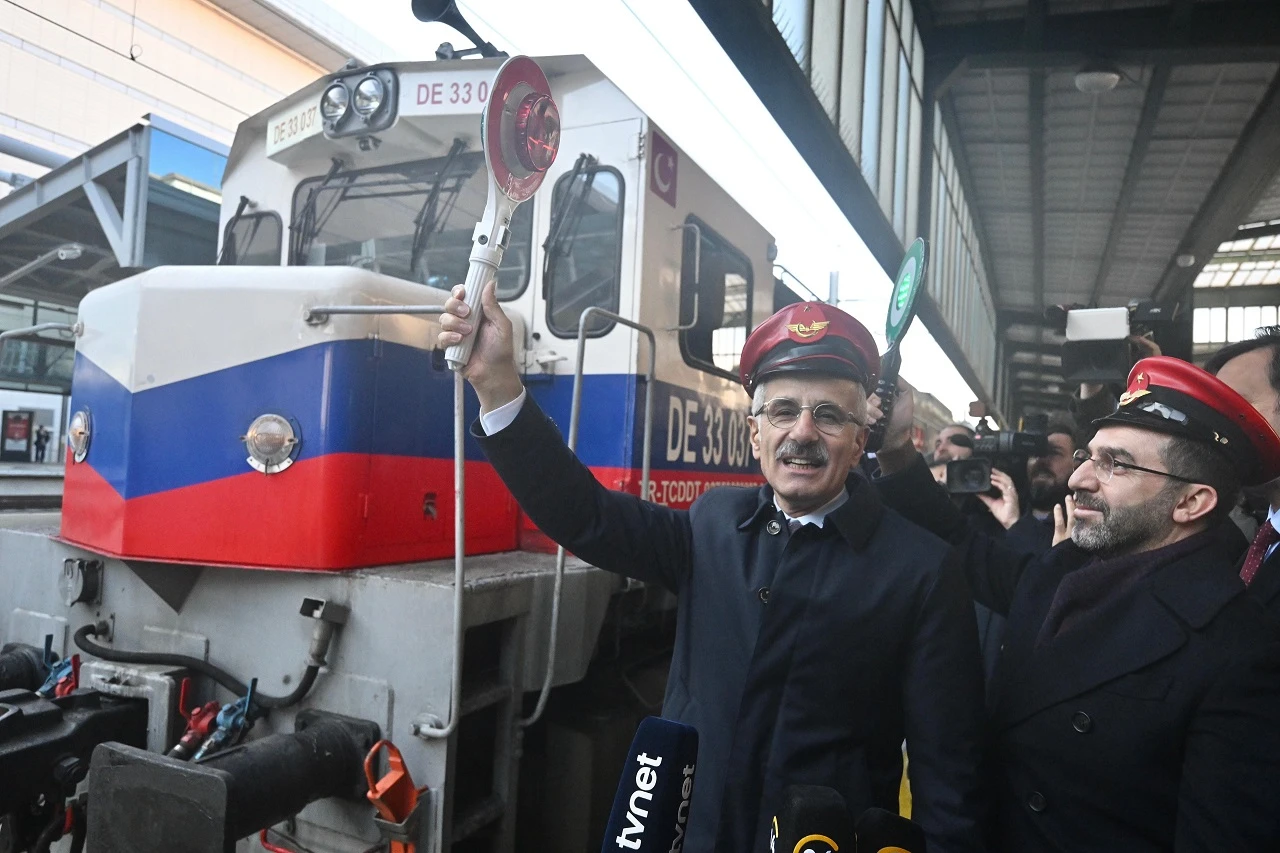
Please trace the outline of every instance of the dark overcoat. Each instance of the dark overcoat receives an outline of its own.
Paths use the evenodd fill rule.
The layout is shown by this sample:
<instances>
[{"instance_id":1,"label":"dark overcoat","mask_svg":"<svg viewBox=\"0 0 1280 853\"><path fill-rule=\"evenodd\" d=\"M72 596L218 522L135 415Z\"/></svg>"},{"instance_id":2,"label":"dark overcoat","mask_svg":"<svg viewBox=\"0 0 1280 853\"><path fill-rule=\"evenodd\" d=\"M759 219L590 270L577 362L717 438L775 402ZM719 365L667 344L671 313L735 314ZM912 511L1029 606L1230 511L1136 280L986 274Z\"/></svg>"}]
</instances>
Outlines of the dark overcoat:
<instances>
[{"instance_id":1,"label":"dark overcoat","mask_svg":"<svg viewBox=\"0 0 1280 853\"><path fill-rule=\"evenodd\" d=\"M991 775L994 804L993 849L1013 853L1044 851L1280 851L1280 658L1275 631L1237 576L1236 552L1218 530L1202 535L1197 550L1168 562L1052 638L1037 642L1059 582L1092 558L1068 541L1039 559L1010 551L1005 544L969 531L934 484L922 462L904 472L876 481L885 502L955 542L967 554L966 567L975 597L1008 617L1003 650L989 696L992 730Z\"/></svg>"},{"instance_id":2,"label":"dark overcoat","mask_svg":"<svg viewBox=\"0 0 1280 853\"><path fill-rule=\"evenodd\" d=\"M853 816L874 805L897 812L902 741L908 741L914 815L928 833L931 853L978 850L981 806L978 788L982 701L980 664L970 595L953 552L945 543L883 508L873 488L860 475L850 478L849 501L828 516L825 527L807 526L789 535L767 488L712 488L684 512L604 489L567 449L555 427L529 397L514 422L491 437L472 431L523 509L546 534L592 565L663 586L678 595L677 631L663 714L696 727L701 745L684 851L735 853L768 849L767 826L784 787L794 783L829 786L840 792Z\"/></svg>"}]
</instances>

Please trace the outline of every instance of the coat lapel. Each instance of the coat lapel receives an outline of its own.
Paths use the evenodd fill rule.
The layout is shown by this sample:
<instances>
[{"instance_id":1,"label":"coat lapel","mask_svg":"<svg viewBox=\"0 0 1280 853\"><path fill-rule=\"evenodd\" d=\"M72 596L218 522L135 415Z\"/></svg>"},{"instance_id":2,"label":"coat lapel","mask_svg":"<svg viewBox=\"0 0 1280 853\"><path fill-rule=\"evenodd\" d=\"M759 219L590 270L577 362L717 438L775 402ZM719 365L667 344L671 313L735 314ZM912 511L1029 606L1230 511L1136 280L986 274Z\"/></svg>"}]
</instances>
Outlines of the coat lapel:
<instances>
[{"instance_id":1,"label":"coat lapel","mask_svg":"<svg viewBox=\"0 0 1280 853\"><path fill-rule=\"evenodd\" d=\"M1156 662L1172 653L1186 642L1186 633L1168 610L1146 588L1139 588L1107 606L1090 619L1033 648L1021 672L1012 678L996 713L997 724L1002 728L1014 725L1043 709L1084 693L1102 684Z\"/></svg>"},{"instance_id":2,"label":"coat lapel","mask_svg":"<svg viewBox=\"0 0 1280 853\"><path fill-rule=\"evenodd\" d=\"M1159 569L1088 619L1036 647L1035 641L1053 595L1040 595L1008 641L1019 643L1019 653L1008 672L994 712L997 727L1007 728L1046 708L1152 664L1176 652L1187 641L1188 631L1203 628L1230 599L1243 592L1243 586L1234 574L1229 555L1212 546L1195 551Z\"/></svg>"}]
</instances>

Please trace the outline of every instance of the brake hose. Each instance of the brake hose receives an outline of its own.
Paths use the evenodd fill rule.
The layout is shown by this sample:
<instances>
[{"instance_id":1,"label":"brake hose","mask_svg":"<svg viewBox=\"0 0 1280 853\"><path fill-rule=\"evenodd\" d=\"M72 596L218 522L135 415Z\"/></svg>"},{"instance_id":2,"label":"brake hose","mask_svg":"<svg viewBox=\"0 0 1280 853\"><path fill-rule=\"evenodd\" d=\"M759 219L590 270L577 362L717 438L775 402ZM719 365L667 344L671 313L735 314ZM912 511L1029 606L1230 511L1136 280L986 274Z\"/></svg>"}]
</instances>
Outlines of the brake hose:
<instances>
[{"instance_id":1,"label":"brake hose","mask_svg":"<svg viewBox=\"0 0 1280 853\"><path fill-rule=\"evenodd\" d=\"M98 630L94 624L87 624L74 633L73 642L81 651L107 661L119 663L154 664L183 667L205 675L237 696L244 696L250 688L225 670L205 660L191 656L179 654L118 650L98 644L88 638L97 636ZM295 705L303 699L314 684L320 668L318 664L309 663L294 690L286 696L276 697L256 692L252 702L263 708L286 708Z\"/></svg>"}]
</instances>

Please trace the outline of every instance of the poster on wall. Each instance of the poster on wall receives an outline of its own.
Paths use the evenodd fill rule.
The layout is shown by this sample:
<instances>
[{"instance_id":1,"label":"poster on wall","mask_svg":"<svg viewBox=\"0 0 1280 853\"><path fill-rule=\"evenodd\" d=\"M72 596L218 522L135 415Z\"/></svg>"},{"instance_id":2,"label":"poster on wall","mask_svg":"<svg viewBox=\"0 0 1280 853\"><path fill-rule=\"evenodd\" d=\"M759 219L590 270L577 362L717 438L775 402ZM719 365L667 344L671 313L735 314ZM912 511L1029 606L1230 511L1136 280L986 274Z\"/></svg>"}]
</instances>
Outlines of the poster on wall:
<instances>
[{"instance_id":1,"label":"poster on wall","mask_svg":"<svg viewBox=\"0 0 1280 853\"><path fill-rule=\"evenodd\" d=\"M0 461L14 461L27 462L32 460L32 451L34 412L27 410L4 410L0 427L3 436L0 442Z\"/></svg>"}]
</instances>

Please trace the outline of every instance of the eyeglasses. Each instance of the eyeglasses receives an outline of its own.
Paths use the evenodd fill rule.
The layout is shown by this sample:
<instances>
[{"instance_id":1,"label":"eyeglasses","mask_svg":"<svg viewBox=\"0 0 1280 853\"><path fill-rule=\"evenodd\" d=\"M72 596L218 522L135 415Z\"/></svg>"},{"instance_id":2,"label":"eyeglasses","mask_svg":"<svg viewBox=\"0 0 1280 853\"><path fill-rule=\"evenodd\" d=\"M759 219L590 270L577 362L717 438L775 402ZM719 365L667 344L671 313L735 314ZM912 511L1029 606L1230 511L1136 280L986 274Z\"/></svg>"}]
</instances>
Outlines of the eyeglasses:
<instances>
[{"instance_id":1,"label":"eyeglasses","mask_svg":"<svg viewBox=\"0 0 1280 853\"><path fill-rule=\"evenodd\" d=\"M1091 456L1087 450L1076 450L1072 458L1077 469L1087 461L1093 461L1096 476L1099 481L1104 483L1110 481L1114 473L1114 469L1119 468L1157 475L1188 483L1195 483L1196 481L1174 474L1119 461L1108 451L1102 450Z\"/></svg>"},{"instance_id":2,"label":"eyeglasses","mask_svg":"<svg viewBox=\"0 0 1280 853\"><path fill-rule=\"evenodd\" d=\"M812 406L802 405L793 400L785 398L775 398L766 402L753 416L758 416L763 413L771 425L779 429L789 429L796 424L804 410L809 410L815 425L819 431L830 436L840 435L848 424L863 425L852 413L843 410L833 403L820 403Z\"/></svg>"}]
</instances>

